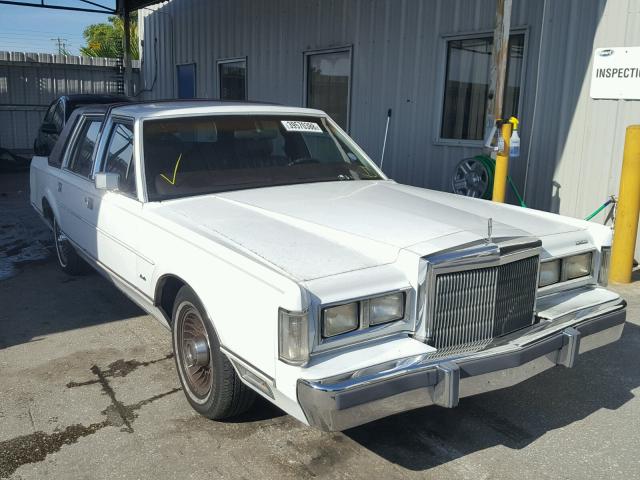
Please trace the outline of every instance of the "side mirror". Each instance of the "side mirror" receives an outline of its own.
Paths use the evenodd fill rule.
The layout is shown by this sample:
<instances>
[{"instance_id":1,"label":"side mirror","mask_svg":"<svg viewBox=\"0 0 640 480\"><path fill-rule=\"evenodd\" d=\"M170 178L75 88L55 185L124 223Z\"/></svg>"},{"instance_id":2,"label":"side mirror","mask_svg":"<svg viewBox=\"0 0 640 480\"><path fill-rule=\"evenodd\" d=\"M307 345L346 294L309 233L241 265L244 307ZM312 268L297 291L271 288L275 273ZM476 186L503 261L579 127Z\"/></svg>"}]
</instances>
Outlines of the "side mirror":
<instances>
[{"instance_id":1,"label":"side mirror","mask_svg":"<svg viewBox=\"0 0 640 480\"><path fill-rule=\"evenodd\" d=\"M46 122L42 124L40 129L42 133L49 134L58 134L58 130L56 125L54 123L50 122Z\"/></svg>"},{"instance_id":2,"label":"side mirror","mask_svg":"<svg viewBox=\"0 0 640 480\"><path fill-rule=\"evenodd\" d=\"M96 189L112 191L118 190L119 184L119 174L115 173L100 172L95 174L94 179Z\"/></svg>"}]
</instances>

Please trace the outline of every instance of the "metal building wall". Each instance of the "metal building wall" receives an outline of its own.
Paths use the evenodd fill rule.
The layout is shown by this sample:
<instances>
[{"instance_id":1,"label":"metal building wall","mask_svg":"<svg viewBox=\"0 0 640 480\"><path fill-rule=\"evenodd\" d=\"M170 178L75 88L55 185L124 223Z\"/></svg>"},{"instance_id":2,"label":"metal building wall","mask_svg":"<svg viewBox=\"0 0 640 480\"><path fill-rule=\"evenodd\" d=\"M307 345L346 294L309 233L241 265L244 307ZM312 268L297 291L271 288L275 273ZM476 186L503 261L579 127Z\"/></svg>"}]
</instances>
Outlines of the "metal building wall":
<instances>
[{"instance_id":1,"label":"metal building wall","mask_svg":"<svg viewBox=\"0 0 640 480\"><path fill-rule=\"evenodd\" d=\"M0 147L21 151L31 151L39 125L50 102L59 95L77 93L117 93L117 82L114 59L17 52L0 52ZM138 83L139 71L136 67L134 71L134 84Z\"/></svg>"},{"instance_id":2,"label":"metal building wall","mask_svg":"<svg viewBox=\"0 0 640 480\"><path fill-rule=\"evenodd\" d=\"M436 188L447 188L453 167L460 159L477 153L479 148L436 144L440 122L439 110L443 93L445 34L492 31L495 13L495 0L278 0L266 2L251 0L174 0L158 7L142 10L143 76L146 89L157 79L151 98L175 97L175 64L197 63L197 96L217 98L216 60L248 56L249 99L297 105L302 105L304 85L303 51L353 45L350 133L375 160L380 156L387 109L394 108L385 166L387 173L399 181ZM528 47L525 86L534 81L537 37L543 2L515 0L513 25L527 27ZM523 117L531 108L531 97L524 95Z\"/></svg>"},{"instance_id":3,"label":"metal building wall","mask_svg":"<svg viewBox=\"0 0 640 480\"><path fill-rule=\"evenodd\" d=\"M247 56L249 99L296 105L303 105L304 79L303 51L353 45L350 133L375 161L380 157L387 109L394 109L384 169L396 181L449 191L452 171L460 159L480 153L480 148L438 141L445 69L445 39L448 35L492 31L494 23L495 0L271 0L265 3L252 0L176 0L142 11L143 75L147 88L152 85L151 98L175 97L175 64L196 63L198 97L217 98L216 60ZM512 29L522 28L526 33L525 67L521 102L522 156L512 163L511 174L522 191L526 188L526 202L534 207L583 218L608 196L617 192L624 124L640 121L640 102L593 101L588 97L592 51L599 46L640 45L639 0L513 0Z\"/></svg>"},{"instance_id":4,"label":"metal building wall","mask_svg":"<svg viewBox=\"0 0 640 480\"><path fill-rule=\"evenodd\" d=\"M544 24L543 47L544 54L540 63L541 78L537 100L531 155L531 165L527 183L527 196L534 200L534 206L581 218L593 211L610 195L618 195L625 130L628 125L640 123L640 101L608 100L592 100L589 95L594 48L606 47L640 46L640 0L603 0L596 3L599 13L593 20L583 16L583 2L573 2L568 11L563 11L561 18L580 19L581 23L570 22L567 30L551 25L565 2L550 1ZM605 212L592 220L603 224L607 220ZM640 260L640 241L636 246L636 258Z\"/></svg>"}]
</instances>

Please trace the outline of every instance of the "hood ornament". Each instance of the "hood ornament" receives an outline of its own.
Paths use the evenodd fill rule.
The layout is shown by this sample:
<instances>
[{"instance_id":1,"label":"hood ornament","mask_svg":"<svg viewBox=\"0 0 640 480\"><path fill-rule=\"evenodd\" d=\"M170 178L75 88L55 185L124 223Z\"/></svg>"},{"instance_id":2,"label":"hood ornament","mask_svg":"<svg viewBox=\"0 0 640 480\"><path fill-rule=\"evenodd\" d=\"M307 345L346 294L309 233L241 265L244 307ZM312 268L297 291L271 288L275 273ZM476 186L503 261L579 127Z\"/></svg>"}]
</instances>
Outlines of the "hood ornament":
<instances>
[{"instance_id":1,"label":"hood ornament","mask_svg":"<svg viewBox=\"0 0 640 480\"><path fill-rule=\"evenodd\" d=\"M492 222L492 218L490 217L487 222L487 237L486 242L487 244L492 243L492 233L493 227Z\"/></svg>"}]
</instances>

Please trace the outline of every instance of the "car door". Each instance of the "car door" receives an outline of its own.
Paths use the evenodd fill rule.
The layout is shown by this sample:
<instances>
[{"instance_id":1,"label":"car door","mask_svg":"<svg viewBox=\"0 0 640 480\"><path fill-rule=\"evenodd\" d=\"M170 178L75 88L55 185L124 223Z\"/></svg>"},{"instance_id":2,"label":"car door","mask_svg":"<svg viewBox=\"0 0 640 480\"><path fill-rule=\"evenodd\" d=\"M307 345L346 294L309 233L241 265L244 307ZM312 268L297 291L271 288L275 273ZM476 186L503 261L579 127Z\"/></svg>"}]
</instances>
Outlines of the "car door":
<instances>
[{"instance_id":1,"label":"car door","mask_svg":"<svg viewBox=\"0 0 640 480\"><path fill-rule=\"evenodd\" d=\"M60 217L60 222L62 230L75 245L91 256L95 257L97 250L96 230L99 201L95 194L95 188L92 177L94 157L103 119L102 115L88 115L79 116L63 160L63 167L57 187L58 202L61 208Z\"/></svg>"},{"instance_id":2,"label":"car door","mask_svg":"<svg viewBox=\"0 0 640 480\"><path fill-rule=\"evenodd\" d=\"M106 191L102 196L98 218L98 248L97 257L100 263L131 285L141 290L146 290L147 279L151 281L152 264L139 251L140 220L142 211L142 204L139 199L136 177L137 173L134 143L134 126L132 120L115 118L105 126L106 141L101 148L102 154L99 171L119 174L119 179L117 191Z\"/></svg>"}]
</instances>

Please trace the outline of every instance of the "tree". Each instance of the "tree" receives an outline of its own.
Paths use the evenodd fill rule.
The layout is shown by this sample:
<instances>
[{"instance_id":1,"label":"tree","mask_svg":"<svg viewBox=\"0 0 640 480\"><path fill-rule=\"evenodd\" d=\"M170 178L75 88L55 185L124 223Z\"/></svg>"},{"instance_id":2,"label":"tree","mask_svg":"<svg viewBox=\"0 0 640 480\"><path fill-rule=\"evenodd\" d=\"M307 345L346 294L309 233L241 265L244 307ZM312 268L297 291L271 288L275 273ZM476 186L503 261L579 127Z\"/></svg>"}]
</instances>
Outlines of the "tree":
<instances>
[{"instance_id":1,"label":"tree","mask_svg":"<svg viewBox=\"0 0 640 480\"><path fill-rule=\"evenodd\" d=\"M92 24L85 28L83 35L86 42L86 46L80 48L81 54L87 56L94 57L117 58L123 56L124 21L119 17L115 16L110 16L107 23ZM132 59L139 59L139 49L137 19L137 14L131 14L130 28L131 42L130 53Z\"/></svg>"}]
</instances>

